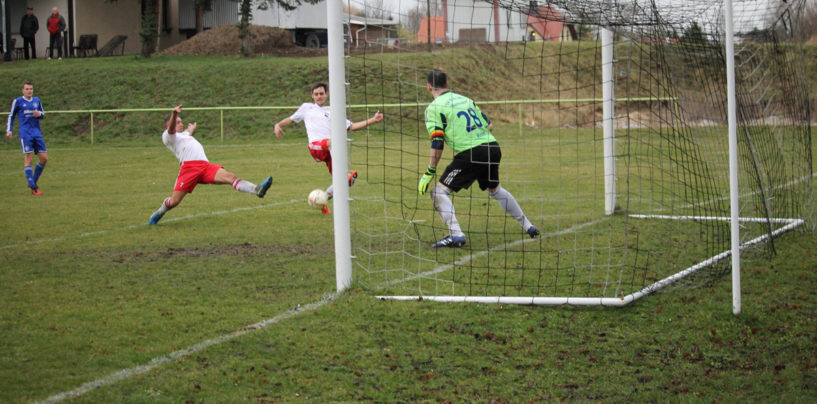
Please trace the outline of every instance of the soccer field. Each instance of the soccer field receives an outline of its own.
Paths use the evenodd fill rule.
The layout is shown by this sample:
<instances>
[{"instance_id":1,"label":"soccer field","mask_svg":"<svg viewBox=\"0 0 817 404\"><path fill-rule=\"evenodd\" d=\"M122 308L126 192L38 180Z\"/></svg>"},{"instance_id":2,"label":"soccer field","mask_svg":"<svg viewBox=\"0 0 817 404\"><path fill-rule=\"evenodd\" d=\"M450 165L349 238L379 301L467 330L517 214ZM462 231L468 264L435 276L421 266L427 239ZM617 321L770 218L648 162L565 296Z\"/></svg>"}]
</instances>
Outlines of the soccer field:
<instances>
[{"instance_id":1,"label":"soccer field","mask_svg":"<svg viewBox=\"0 0 817 404\"><path fill-rule=\"evenodd\" d=\"M748 266L744 316L735 319L730 312L726 280L703 288L659 294L626 309L559 309L376 301L376 283L365 282L336 298L335 287L332 218L305 204L307 192L330 183L325 167L312 161L299 138L282 141L204 142L210 160L255 183L272 174L275 183L265 199L236 192L228 186L200 186L156 226L147 226L147 219L170 191L178 168L176 160L158 140L152 146L51 146L48 165L40 183L44 196L32 197L25 186L18 151L10 145L1 151L3 205L0 282L3 286L0 337L0 401L11 402L77 397L79 402L214 401L366 401L522 399L584 400L593 397L646 400L666 398L667 390L686 398L728 393L728 397L747 397L732 385L757 386L751 398L766 390L792 399L815 397L813 357L800 352L815 352L808 330L814 326L815 296L801 287L812 283L814 255L783 247L777 261ZM523 204L561 203L537 200L517 169L524 150L513 135L506 135L507 176L519 175L515 190ZM378 179L371 167L364 168L355 192L365 202ZM483 233L468 251L478 253L483 246L508 242L501 234ZM792 248L811 248L815 240L791 237ZM779 260L803 263L777 276ZM406 195L409 207L431 202ZM365 167L376 161L363 162L353 147L353 161ZM469 209L484 216L484 199ZM447 263L458 253L445 251L440 260ZM407 169L404 181L413 183L417 177ZM495 217L486 226L506 227ZM356 280L373 280L356 271ZM372 150L372 160L384 157ZM620 387L632 382L637 388Z\"/></svg>"}]
</instances>

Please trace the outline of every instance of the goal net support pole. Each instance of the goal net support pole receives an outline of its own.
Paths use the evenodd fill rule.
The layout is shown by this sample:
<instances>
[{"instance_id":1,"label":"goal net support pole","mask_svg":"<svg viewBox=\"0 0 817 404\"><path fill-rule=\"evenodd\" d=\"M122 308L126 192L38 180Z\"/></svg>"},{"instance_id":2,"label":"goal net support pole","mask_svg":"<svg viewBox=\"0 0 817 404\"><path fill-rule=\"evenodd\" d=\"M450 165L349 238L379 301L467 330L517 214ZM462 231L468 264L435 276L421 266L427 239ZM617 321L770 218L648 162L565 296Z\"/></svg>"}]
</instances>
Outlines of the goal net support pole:
<instances>
[{"instance_id":1,"label":"goal net support pole","mask_svg":"<svg viewBox=\"0 0 817 404\"><path fill-rule=\"evenodd\" d=\"M735 78L735 64L733 28L733 12L731 0L726 0L724 4L725 12L725 35L727 83L728 125L729 147L729 172L730 194L731 230L732 274L733 314L738 315L741 310L740 287L740 249L739 216L738 157L737 128L737 108Z\"/></svg>"},{"instance_id":2,"label":"goal net support pole","mask_svg":"<svg viewBox=\"0 0 817 404\"><path fill-rule=\"evenodd\" d=\"M348 178L346 172L348 161L345 105L346 95L345 89L344 50L342 22L343 15L341 0L327 0L328 67L329 73L330 110L331 122L332 160L334 168L332 178L334 193L333 217L334 221L336 277L336 284L337 292L341 292L351 285L352 274L349 196Z\"/></svg>"},{"instance_id":3,"label":"goal net support pole","mask_svg":"<svg viewBox=\"0 0 817 404\"><path fill-rule=\"evenodd\" d=\"M602 84L603 114L604 181L605 189L605 215L611 215L615 212L616 202L615 145L614 120L614 100L615 102L613 71L613 32L605 28L601 28Z\"/></svg>"}]
</instances>

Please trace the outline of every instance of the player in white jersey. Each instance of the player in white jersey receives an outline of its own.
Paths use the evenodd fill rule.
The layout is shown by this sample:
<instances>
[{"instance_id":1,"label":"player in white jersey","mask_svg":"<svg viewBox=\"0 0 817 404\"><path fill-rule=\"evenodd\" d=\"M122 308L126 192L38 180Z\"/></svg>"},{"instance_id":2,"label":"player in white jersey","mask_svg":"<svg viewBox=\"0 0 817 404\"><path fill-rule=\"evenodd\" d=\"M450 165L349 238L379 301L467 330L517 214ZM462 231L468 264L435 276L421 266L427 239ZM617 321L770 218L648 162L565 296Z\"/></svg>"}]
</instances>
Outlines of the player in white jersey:
<instances>
[{"instance_id":1,"label":"player in white jersey","mask_svg":"<svg viewBox=\"0 0 817 404\"><path fill-rule=\"evenodd\" d=\"M181 117L179 117L183 106L178 105L173 110L166 124L167 129L162 133L162 141L177 158L181 165L177 179L171 196L165 199L157 211L150 217L149 224L157 224L167 211L177 206L188 193L192 193L194 189L199 183L210 184L232 184L233 188L239 191L254 194L260 198L264 197L272 182L271 176L258 185L249 182L241 179L221 166L209 162L202 146L192 135L196 128L196 123L189 124L185 132Z\"/></svg>"},{"instance_id":2,"label":"player in white jersey","mask_svg":"<svg viewBox=\"0 0 817 404\"><path fill-rule=\"evenodd\" d=\"M285 134L283 127L296 123L304 122L308 138L308 150L316 162L325 162L331 175L332 171L330 118L330 107L325 105L328 97L328 86L324 83L316 83L311 90L312 103L304 103L290 116L275 124L274 131L277 138L281 138ZM371 118L356 123L346 120L347 131L359 130L383 120L383 114L378 111ZM349 186L353 185L358 171L353 171L349 176ZM333 195L333 188L331 185L326 191L331 199ZM325 205L322 210L326 214L330 213Z\"/></svg>"}]
</instances>

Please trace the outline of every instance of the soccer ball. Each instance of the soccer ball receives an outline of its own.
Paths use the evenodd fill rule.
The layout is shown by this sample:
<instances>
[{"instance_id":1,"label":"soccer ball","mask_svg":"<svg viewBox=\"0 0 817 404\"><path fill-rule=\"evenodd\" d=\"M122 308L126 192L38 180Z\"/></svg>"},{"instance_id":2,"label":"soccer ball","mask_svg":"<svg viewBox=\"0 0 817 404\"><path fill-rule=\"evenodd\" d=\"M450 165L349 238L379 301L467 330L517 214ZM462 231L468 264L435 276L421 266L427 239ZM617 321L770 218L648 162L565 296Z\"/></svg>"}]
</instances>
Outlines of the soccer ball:
<instances>
[{"instance_id":1,"label":"soccer ball","mask_svg":"<svg viewBox=\"0 0 817 404\"><path fill-rule=\"evenodd\" d=\"M308 197L307 201L310 206L314 207L319 208L326 205L328 201L328 194L324 190L318 189L314 189L316 190L311 191Z\"/></svg>"}]
</instances>

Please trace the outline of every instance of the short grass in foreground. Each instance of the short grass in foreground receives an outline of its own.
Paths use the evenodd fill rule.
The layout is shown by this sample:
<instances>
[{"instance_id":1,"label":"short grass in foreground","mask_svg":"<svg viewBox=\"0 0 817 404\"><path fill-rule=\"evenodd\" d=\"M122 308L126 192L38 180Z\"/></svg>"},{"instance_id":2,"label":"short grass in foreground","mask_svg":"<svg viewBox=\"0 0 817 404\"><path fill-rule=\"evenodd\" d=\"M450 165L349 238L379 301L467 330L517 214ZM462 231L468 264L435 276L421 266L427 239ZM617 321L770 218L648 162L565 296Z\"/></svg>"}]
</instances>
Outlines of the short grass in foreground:
<instances>
[{"instance_id":1,"label":"short grass in foreground","mask_svg":"<svg viewBox=\"0 0 817 404\"><path fill-rule=\"evenodd\" d=\"M357 285L329 304L174 361L159 368L86 393L76 402L291 401L509 401L556 400L602 401L695 400L812 401L817 397L817 350L811 337L817 324L817 297L811 286L816 282L817 240L787 234L778 245L779 256L772 260L744 263L744 311L739 318L731 314L729 283L726 279L704 287L658 294L625 309L520 307L376 301L372 296L379 291ZM277 180L263 201L222 186L201 186L157 226L149 227L146 219L168 193L178 167L164 146L50 148L51 160L42 181L43 197L34 198L25 190L17 149L1 150L3 208L0 258L3 262L0 325L0 402L22 402L42 399L237 330L323 298L334 289L332 219L305 205L309 190L329 183L324 167L311 162L301 141L261 144L205 144L210 159L255 182L272 173Z\"/></svg>"},{"instance_id":2,"label":"short grass in foreground","mask_svg":"<svg viewBox=\"0 0 817 404\"><path fill-rule=\"evenodd\" d=\"M772 263L746 266L744 312L739 318L731 315L728 282L720 282L710 287L660 294L625 309L559 307L555 308L416 302L405 303L372 300L370 290L353 289L332 303L282 323L182 359L160 369L89 393L77 402L144 401L286 402L377 401L506 402L555 401L684 401L763 402L775 399L785 402L808 402L817 397L817 351L810 336L817 323L813 293L807 285L814 282L814 272L805 267L794 268L787 263L797 259L812 267L817 264L816 256L802 253L817 246L812 239L786 237L786 246Z\"/></svg>"}]
</instances>

